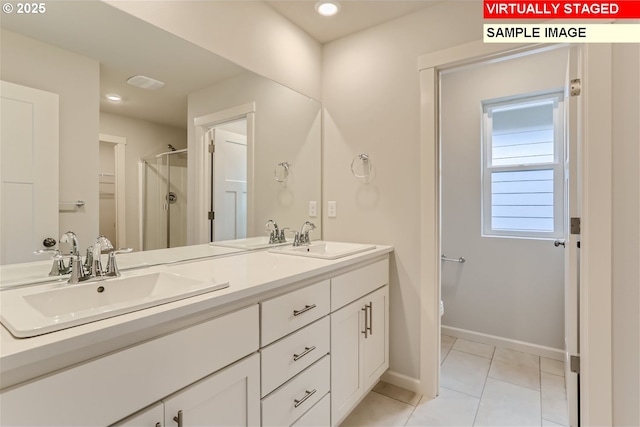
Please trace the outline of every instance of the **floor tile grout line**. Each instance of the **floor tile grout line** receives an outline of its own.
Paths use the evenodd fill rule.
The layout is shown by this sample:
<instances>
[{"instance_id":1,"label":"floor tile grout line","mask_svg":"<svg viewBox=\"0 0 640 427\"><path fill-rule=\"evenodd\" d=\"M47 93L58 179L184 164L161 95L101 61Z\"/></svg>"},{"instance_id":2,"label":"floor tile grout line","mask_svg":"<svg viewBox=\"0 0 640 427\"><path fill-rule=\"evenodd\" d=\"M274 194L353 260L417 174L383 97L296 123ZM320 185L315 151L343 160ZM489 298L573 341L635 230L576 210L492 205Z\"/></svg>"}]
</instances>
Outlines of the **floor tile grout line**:
<instances>
[{"instance_id":1,"label":"floor tile grout line","mask_svg":"<svg viewBox=\"0 0 640 427\"><path fill-rule=\"evenodd\" d=\"M418 404L414 405L412 404L402 400L395 397L384 394L372 389L371 392L373 392L385 397L389 398L396 401L400 402L409 406L416 407L417 405ZM423 395L420 395L421 397L419 401L422 399ZM418 395L417 392L416 395Z\"/></svg>"},{"instance_id":2,"label":"floor tile grout line","mask_svg":"<svg viewBox=\"0 0 640 427\"><path fill-rule=\"evenodd\" d=\"M488 367L487 373L485 377L482 389L482 392L480 393L480 397L478 401L478 405L476 409L472 426L475 426L480 407L483 399L487 381L489 377L489 373L491 369L491 366L493 362L493 358L495 354L495 345L494 348L494 352L490 360L489 369Z\"/></svg>"},{"instance_id":3,"label":"floor tile grout line","mask_svg":"<svg viewBox=\"0 0 640 427\"><path fill-rule=\"evenodd\" d=\"M413 407L413 409L406 420L403 425L403 427L406 427L408 423L411 419L413 416L413 415L417 409L417 408L421 401L422 403L422 399L424 399L424 395L421 395L421 397L417 404Z\"/></svg>"},{"instance_id":4,"label":"floor tile grout line","mask_svg":"<svg viewBox=\"0 0 640 427\"><path fill-rule=\"evenodd\" d=\"M499 381L513 385L519 387L529 390L537 392L541 392L541 386L540 389L536 389L519 384L516 383L505 379L499 378L494 377L490 375L488 375L488 377L494 380ZM540 377L540 372L539 375Z\"/></svg>"}]
</instances>

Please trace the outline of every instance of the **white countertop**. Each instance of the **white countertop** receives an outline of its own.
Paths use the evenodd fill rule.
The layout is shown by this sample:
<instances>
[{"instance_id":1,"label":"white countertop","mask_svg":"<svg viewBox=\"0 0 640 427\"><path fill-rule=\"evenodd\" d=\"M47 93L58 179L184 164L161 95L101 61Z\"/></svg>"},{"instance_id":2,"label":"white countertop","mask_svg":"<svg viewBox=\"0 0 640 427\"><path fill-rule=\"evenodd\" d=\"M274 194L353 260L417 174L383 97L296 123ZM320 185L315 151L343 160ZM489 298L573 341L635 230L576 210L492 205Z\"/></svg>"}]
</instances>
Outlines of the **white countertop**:
<instances>
[{"instance_id":1,"label":"white countertop","mask_svg":"<svg viewBox=\"0 0 640 427\"><path fill-rule=\"evenodd\" d=\"M162 271L174 273L204 281L229 282L228 288L150 308L30 338L19 339L12 336L5 327L0 327L0 388L4 388L77 363L111 352L189 325L214 316L212 309L221 310L250 298L255 298L283 287L343 268L380 257L391 252L393 247L377 245L375 249L334 260L301 257L264 251L250 252L240 252L235 255L147 267L123 272L123 277L128 277ZM175 262L176 256L184 256L188 251L196 257L206 249L198 247L176 248L176 253L172 255L165 253L165 257ZM66 285L58 282L38 285L46 288Z\"/></svg>"}]
</instances>

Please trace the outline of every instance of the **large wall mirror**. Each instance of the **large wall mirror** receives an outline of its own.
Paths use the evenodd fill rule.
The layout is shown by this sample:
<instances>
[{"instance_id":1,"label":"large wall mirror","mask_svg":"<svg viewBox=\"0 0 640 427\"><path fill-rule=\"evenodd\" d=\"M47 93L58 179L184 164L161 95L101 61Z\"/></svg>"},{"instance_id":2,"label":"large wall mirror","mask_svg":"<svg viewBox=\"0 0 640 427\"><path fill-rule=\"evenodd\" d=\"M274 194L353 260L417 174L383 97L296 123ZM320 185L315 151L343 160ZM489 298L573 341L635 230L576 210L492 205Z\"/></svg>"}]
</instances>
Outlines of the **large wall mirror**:
<instances>
[{"instance_id":1,"label":"large wall mirror","mask_svg":"<svg viewBox=\"0 0 640 427\"><path fill-rule=\"evenodd\" d=\"M1 265L39 260L30 253L43 247L44 237L55 238L70 230L76 233L82 249L93 243L99 234L106 234L117 247L130 247L137 251L189 245L265 235L265 223L273 218L282 227L297 229L306 219L317 223L316 238L321 236L320 217L308 217L310 201L321 206L321 103L238 66L214 54L99 1L47 1L45 14L34 15L5 14L1 22L1 77L3 85L1 162L19 166L13 177L3 173L0 209L3 241ZM42 113L32 107L33 118L21 109L23 96L29 99L42 93L52 94L58 119L41 122ZM36 202L44 192L53 197L54 210L38 209ZM43 145L58 152L36 164L35 159ZM40 230L44 217L55 224L55 229ZM106 95L118 95L120 100L109 100ZM26 233L16 231L18 221ZM25 133L19 126L36 129ZM41 136L57 133L58 139Z\"/></svg>"}]
</instances>

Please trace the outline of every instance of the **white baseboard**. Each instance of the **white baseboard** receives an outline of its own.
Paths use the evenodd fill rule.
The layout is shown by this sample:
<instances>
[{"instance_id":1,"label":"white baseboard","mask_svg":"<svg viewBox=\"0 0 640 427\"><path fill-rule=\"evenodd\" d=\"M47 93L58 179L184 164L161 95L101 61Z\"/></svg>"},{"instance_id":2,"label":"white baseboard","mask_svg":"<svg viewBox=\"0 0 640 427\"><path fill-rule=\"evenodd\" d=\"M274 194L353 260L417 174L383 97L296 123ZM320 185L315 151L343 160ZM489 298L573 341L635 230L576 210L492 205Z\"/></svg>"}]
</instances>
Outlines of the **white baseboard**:
<instances>
[{"instance_id":1,"label":"white baseboard","mask_svg":"<svg viewBox=\"0 0 640 427\"><path fill-rule=\"evenodd\" d=\"M411 377L389 370L388 370L381 376L381 381L412 391L416 393L421 393L420 388L420 380L415 378Z\"/></svg>"},{"instance_id":2,"label":"white baseboard","mask_svg":"<svg viewBox=\"0 0 640 427\"><path fill-rule=\"evenodd\" d=\"M442 325L441 330L442 334L495 346L528 353L560 361L564 361L564 350L558 349L525 342L491 335Z\"/></svg>"}]
</instances>

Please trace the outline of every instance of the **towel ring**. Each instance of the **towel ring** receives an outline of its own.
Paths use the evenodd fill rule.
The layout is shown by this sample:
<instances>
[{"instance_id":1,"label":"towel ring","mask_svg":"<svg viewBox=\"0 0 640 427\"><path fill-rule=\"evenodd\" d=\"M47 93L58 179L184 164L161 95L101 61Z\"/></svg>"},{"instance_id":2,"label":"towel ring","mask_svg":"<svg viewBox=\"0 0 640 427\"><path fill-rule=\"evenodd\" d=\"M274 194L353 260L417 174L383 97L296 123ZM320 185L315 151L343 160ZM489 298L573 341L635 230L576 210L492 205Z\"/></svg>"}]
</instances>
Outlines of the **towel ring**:
<instances>
[{"instance_id":1,"label":"towel ring","mask_svg":"<svg viewBox=\"0 0 640 427\"><path fill-rule=\"evenodd\" d=\"M274 177L275 181L280 182L286 182L288 179L290 170L289 169L291 165L290 164L290 163L285 161L277 164L275 169L274 170Z\"/></svg>"},{"instance_id":2,"label":"towel ring","mask_svg":"<svg viewBox=\"0 0 640 427\"><path fill-rule=\"evenodd\" d=\"M363 153L356 156L353 160L351 164L351 170L354 176L358 178L367 179L371 176L373 165L368 154Z\"/></svg>"}]
</instances>

